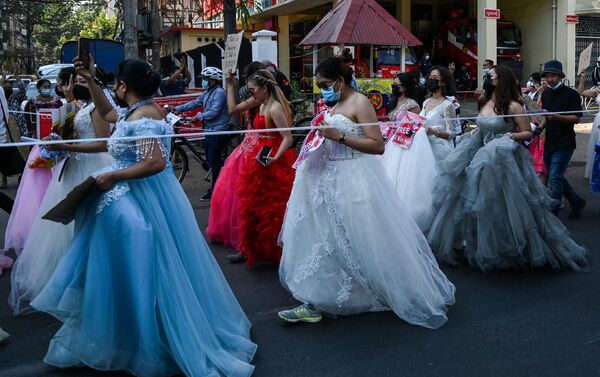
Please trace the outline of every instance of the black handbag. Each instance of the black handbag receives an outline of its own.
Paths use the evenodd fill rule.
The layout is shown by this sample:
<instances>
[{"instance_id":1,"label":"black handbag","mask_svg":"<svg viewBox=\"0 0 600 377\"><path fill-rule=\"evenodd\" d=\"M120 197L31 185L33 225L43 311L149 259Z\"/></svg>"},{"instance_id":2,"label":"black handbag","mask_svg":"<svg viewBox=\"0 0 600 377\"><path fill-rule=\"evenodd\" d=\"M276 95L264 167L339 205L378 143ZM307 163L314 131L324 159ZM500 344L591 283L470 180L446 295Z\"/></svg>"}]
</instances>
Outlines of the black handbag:
<instances>
[{"instance_id":1,"label":"black handbag","mask_svg":"<svg viewBox=\"0 0 600 377\"><path fill-rule=\"evenodd\" d=\"M4 177L22 174L25 167L25 161L17 148L13 146L9 147L4 147L0 146L0 172ZM15 142L11 134L7 116L3 106L0 102L0 107L2 110L3 118L5 126L10 142Z\"/></svg>"}]
</instances>

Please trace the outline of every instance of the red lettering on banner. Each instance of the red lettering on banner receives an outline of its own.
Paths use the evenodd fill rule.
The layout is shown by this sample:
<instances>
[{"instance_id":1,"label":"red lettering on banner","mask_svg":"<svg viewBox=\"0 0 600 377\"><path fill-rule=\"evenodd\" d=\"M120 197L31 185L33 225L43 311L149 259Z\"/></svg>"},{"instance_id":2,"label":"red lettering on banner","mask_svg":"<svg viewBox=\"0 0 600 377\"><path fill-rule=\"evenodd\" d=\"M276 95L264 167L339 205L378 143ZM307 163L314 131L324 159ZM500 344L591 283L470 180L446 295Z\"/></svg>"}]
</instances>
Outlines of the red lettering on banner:
<instances>
[{"instance_id":1,"label":"red lettering on banner","mask_svg":"<svg viewBox=\"0 0 600 377\"><path fill-rule=\"evenodd\" d=\"M500 19L500 11L499 9L485 8L484 11L484 18L491 19Z\"/></svg>"}]
</instances>

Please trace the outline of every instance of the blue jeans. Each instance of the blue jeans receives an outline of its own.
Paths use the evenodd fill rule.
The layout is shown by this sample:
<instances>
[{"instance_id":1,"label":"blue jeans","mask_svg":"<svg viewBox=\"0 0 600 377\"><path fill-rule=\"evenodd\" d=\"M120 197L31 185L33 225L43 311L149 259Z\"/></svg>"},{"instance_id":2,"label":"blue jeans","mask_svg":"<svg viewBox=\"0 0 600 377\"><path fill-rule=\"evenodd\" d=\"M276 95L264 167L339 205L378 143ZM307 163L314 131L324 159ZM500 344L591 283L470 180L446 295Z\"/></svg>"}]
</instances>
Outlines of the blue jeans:
<instances>
[{"instance_id":1,"label":"blue jeans","mask_svg":"<svg viewBox=\"0 0 600 377\"><path fill-rule=\"evenodd\" d=\"M575 192L569 182L564 176L570 160L574 152L574 149L568 149L558 148L552 151L544 150L544 163L549 171L548 188L548 194L552 200L550 206L550 211L556 211L560 206L563 195L565 196L571 205L572 205L582 200L580 196Z\"/></svg>"},{"instance_id":2,"label":"blue jeans","mask_svg":"<svg viewBox=\"0 0 600 377\"><path fill-rule=\"evenodd\" d=\"M227 135L216 135L214 136L206 136L204 141L205 145L206 158L209 165L211 169L212 177L212 188L214 188L221 169L224 165L223 154L227 139Z\"/></svg>"}]
</instances>

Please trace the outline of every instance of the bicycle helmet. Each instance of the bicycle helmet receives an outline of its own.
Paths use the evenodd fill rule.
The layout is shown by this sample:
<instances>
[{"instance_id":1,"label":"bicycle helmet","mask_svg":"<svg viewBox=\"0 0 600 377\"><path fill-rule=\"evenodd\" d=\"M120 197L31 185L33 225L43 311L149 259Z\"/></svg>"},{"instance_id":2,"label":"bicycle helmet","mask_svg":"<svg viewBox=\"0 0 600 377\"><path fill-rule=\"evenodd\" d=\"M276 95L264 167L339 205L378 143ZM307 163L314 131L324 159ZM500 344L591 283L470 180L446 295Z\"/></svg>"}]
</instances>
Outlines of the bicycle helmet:
<instances>
[{"instance_id":1,"label":"bicycle helmet","mask_svg":"<svg viewBox=\"0 0 600 377\"><path fill-rule=\"evenodd\" d=\"M205 67L201 72L201 76L205 78L212 79L220 81L223 79L223 74L221 70L217 68L213 67Z\"/></svg>"}]
</instances>

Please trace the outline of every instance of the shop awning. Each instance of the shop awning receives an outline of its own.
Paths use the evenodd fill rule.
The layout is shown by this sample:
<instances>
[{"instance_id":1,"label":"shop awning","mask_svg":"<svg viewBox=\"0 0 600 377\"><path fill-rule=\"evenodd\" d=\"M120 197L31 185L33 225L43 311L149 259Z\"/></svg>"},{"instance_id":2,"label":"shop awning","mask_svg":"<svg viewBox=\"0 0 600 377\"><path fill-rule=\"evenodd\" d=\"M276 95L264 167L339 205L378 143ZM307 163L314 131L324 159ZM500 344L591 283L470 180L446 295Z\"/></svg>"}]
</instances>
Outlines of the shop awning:
<instances>
[{"instance_id":1,"label":"shop awning","mask_svg":"<svg viewBox=\"0 0 600 377\"><path fill-rule=\"evenodd\" d=\"M260 18L275 16L282 16L301 13L304 11L326 4L331 3L331 0L310 0L312 1L304 0L281 0L275 5L266 8L261 12L256 14Z\"/></svg>"},{"instance_id":2,"label":"shop awning","mask_svg":"<svg viewBox=\"0 0 600 377\"><path fill-rule=\"evenodd\" d=\"M394 17L390 14L374 0L343 0L328 13L324 17L300 43L304 45L327 44L372 45L397 46L417 46L423 43L419 40Z\"/></svg>"}]
</instances>

